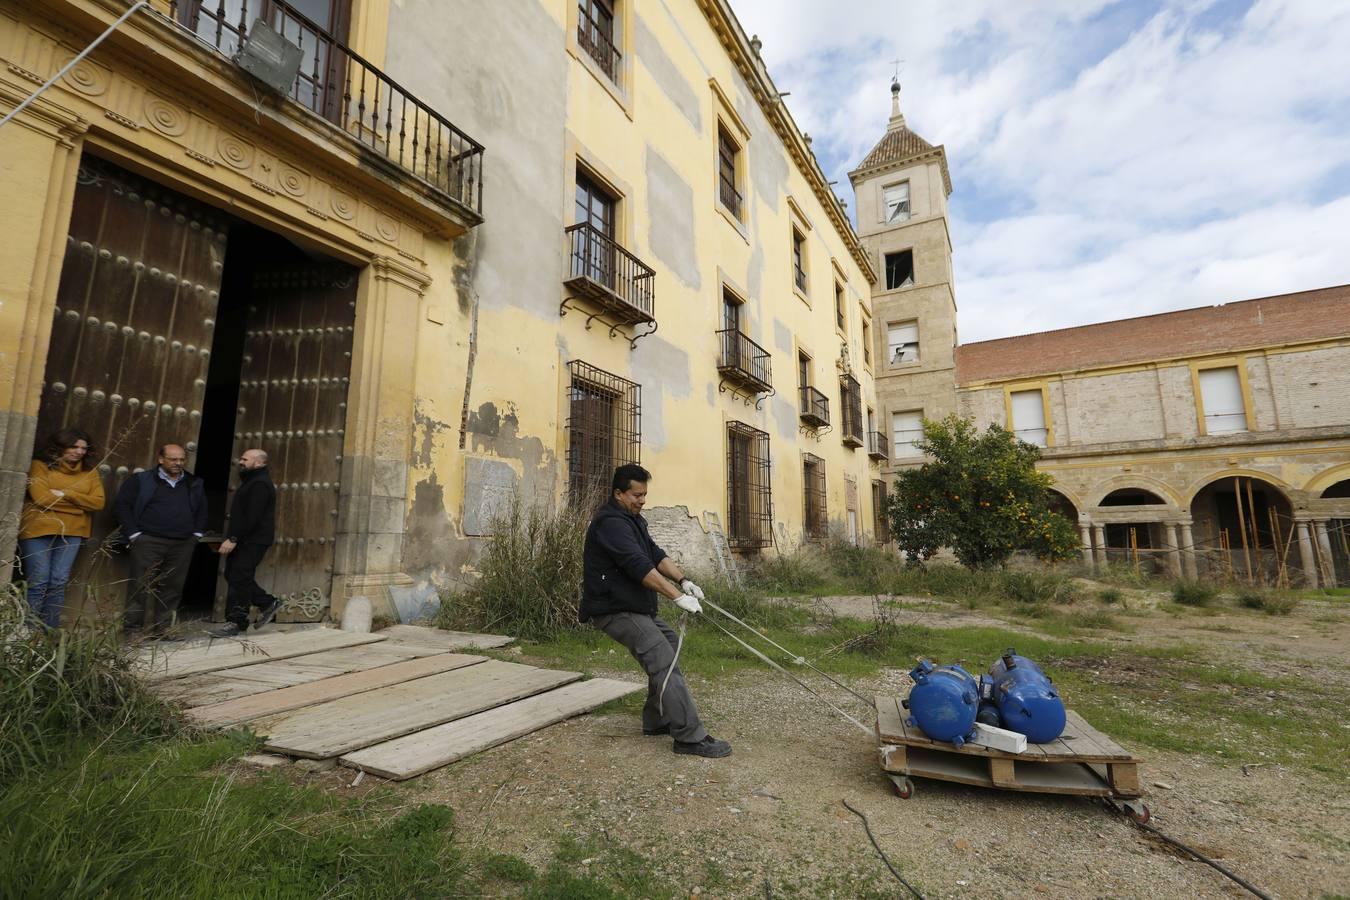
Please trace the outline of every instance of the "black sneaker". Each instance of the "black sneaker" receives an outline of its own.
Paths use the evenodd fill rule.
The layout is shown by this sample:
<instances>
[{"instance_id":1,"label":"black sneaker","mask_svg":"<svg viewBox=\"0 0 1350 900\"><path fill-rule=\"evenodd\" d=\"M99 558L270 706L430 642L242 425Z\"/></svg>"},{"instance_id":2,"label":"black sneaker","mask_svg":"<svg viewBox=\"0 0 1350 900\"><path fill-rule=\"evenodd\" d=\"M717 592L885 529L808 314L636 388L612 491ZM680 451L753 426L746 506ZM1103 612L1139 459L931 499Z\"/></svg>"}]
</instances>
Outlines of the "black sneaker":
<instances>
[{"instance_id":1,"label":"black sneaker","mask_svg":"<svg viewBox=\"0 0 1350 900\"><path fill-rule=\"evenodd\" d=\"M220 626L207 632L208 636L215 638L228 638L237 637L242 633L243 629L235 622L227 622Z\"/></svg>"},{"instance_id":2,"label":"black sneaker","mask_svg":"<svg viewBox=\"0 0 1350 900\"><path fill-rule=\"evenodd\" d=\"M722 758L732 754L732 746L726 741L716 739L708 735L700 741L691 743L678 741L673 741L673 752L679 754L694 755L709 758Z\"/></svg>"},{"instance_id":3,"label":"black sneaker","mask_svg":"<svg viewBox=\"0 0 1350 900\"><path fill-rule=\"evenodd\" d=\"M271 623L274 619L278 612L282 601L278 598L274 597L268 605L260 607L258 616L253 626L254 630L260 629Z\"/></svg>"},{"instance_id":4,"label":"black sneaker","mask_svg":"<svg viewBox=\"0 0 1350 900\"><path fill-rule=\"evenodd\" d=\"M670 735L670 724L665 724L653 729L643 729L643 736L655 736Z\"/></svg>"}]
</instances>

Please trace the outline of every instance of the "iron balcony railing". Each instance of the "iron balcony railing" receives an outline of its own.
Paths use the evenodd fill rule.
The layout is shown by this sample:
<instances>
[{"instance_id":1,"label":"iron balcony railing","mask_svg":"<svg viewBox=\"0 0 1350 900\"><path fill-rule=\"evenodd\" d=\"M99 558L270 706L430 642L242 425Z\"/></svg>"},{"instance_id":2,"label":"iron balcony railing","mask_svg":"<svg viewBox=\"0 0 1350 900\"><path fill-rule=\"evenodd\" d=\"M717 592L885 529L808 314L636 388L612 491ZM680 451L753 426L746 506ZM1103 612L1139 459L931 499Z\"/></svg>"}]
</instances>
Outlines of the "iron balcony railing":
<instances>
[{"instance_id":1,"label":"iron balcony railing","mask_svg":"<svg viewBox=\"0 0 1350 900\"><path fill-rule=\"evenodd\" d=\"M721 180L719 185L721 202L726 209L731 212L735 218L740 219L742 198L741 194L735 189L734 185L725 180Z\"/></svg>"},{"instance_id":2,"label":"iron balcony railing","mask_svg":"<svg viewBox=\"0 0 1350 900\"><path fill-rule=\"evenodd\" d=\"M724 377L747 386L758 392L772 391L771 354L737 329L725 329L716 332L719 339L720 352L718 362L718 371Z\"/></svg>"},{"instance_id":3,"label":"iron balcony railing","mask_svg":"<svg viewBox=\"0 0 1350 900\"><path fill-rule=\"evenodd\" d=\"M868 454L871 459L883 461L889 459L889 443L888 438L885 434L874 431L867 434L867 438Z\"/></svg>"},{"instance_id":4,"label":"iron balcony railing","mask_svg":"<svg viewBox=\"0 0 1350 900\"><path fill-rule=\"evenodd\" d=\"M862 447L864 443L864 424L862 418L861 384L849 374L840 379L840 389L842 428L842 442L850 448Z\"/></svg>"},{"instance_id":5,"label":"iron balcony railing","mask_svg":"<svg viewBox=\"0 0 1350 900\"><path fill-rule=\"evenodd\" d=\"M804 293L806 292L807 284L806 274L803 268L794 266L794 282L797 288Z\"/></svg>"},{"instance_id":6,"label":"iron balcony railing","mask_svg":"<svg viewBox=\"0 0 1350 900\"><path fill-rule=\"evenodd\" d=\"M829 425L830 421L829 412L829 400L821 391L809 386L803 386L799 388L800 402L800 417L802 422L813 427L821 427Z\"/></svg>"},{"instance_id":7,"label":"iron balcony railing","mask_svg":"<svg viewBox=\"0 0 1350 900\"><path fill-rule=\"evenodd\" d=\"M583 12L579 19L577 40L579 45L596 63L611 81L618 87L621 59L621 54L612 41L599 24L592 20L589 15Z\"/></svg>"},{"instance_id":8,"label":"iron balcony railing","mask_svg":"<svg viewBox=\"0 0 1350 900\"><path fill-rule=\"evenodd\" d=\"M622 324L654 322L654 270L590 223L580 223L564 229L568 252L568 271L565 283L570 290L596 303L615 315Z\"/></svg>"},{"instance_id":9,"label":"iron balcony railing","mask_svg":"<svg viewBox=\"0 0 1350 900\"><path fill-rule=\"evenodd\" d=\"M299 46L303 55L300 69L287 94L292 100L326 119L393 164L476 215L481 217L484 147L286 1L279 0L169 0L172 19L223 54L233 57L247 40L249 27L260 18L288 41Z\"/></svg>"}]
</instances>

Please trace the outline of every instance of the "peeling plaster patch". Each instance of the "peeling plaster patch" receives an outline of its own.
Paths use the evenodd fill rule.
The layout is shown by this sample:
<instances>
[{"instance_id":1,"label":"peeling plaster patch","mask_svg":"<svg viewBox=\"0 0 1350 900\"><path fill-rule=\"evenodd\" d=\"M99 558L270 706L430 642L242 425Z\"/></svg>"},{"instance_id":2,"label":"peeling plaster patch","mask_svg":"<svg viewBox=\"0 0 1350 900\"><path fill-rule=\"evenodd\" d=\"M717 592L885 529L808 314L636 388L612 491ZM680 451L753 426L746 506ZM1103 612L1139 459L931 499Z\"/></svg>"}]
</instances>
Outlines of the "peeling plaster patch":
<instances>
[{"instance_id":1,"label":"peeling plaster patch","mask_svg":"<svg viewBox=\"0 0 1350 900\"><path fill-rule=\"evenodd\" d=\"M799 413L795 404L785 397L779 396L773 398L771 402L772 414L780 437L795 444L798 436L798 427Z\"/></svg>"},{"instance_id":2,"label":"peeling plaster patch","mask_svg":"<svg viewBox=\"0 0 1350 900\"><path fill-rule=\"evenodd\" d=\"M466 535L481 536L492 534L494 521L509 508L513 498L519 489L519 476L509 463L498 459L471 457L465 461L464 476L464 510L462 520L463 529Z\"/></svg>"},{"instance_id":3,"label":"peeling plaster patch","mask_svg":"<svg viewBox=\"0 0 1350 900\"><path fill-rule=\"evenodd\" d=\"M432 418L423 411L422 401L418 400L415 404L414 421L416 443L414 453L413 466L425 468L433 465L432 456L436 435L440 432L449 430L451 426L447 423Z\"/></svg>"},{"instance_id":4,"label":"peeling plaster patch","mask_svg":"<svg viewBox=\"0 0 1350 900\"><path fill-rule=\"evenodd\" d=\"M660 88L689 121L697 133L702 131L701 111L698 96L684 79L675 63L665 52L659 40L648 27L643 17L636 16L636 31L637 57L648 70Z\"/></svg>"},{"instance_id":5,"label":"peeling plaster patch","mask_svg":"<svg viewBox=\"0 0 1350 900\"><path fill-rule=\"evenodd\" d=\"M785 353L791 354L793 350L793 335L786 323L779 319L775 319L773 324L774 332L775 348Z\"/></svg>"},{"instance_id":6,"label":"peeling plaster patch","mask_svg":"<svg viewBox=\"0 0 1350 900\"><path fill-rule=\"evenodd\" d=\"M433 471L428 479L415 483L413 502L408 520L408 530L404 540L402 565L404 570L439 583L448 564L447 550L455 543L458 537L455 526L445 507L443 488Z\"/></svg>"},{"instance_id":7,"label":"peeling plaster patch","mask_svg":"<svg viewBox=\"0 0 1350 900\"><path fill-rule=\"evenodd\" d=\"M685 285L696 290L701 287L701 277L696 254L693 197L692 188L667 161L648 144L646 155L646 172L648 187L649 226L648 243L656 257L662 260Z\"/></svg>"},{"instance_id":8,"label":"peeling plaster patch","mask_svg":"<svg viewBox=\"0 0 1350 900\"><path fill-rule=\"evenodd\" d=\"M482 436L495 437L500 433L501 423L495 403L487 402L480 405L478 411L470 413L468 421L468 430L474 433L476 446Z\"/></svg>"},{"instance_id":9,"label":"peeling plaster patch","mask_svg":"<svg viewBox=\"0 0 1350 900\"><path fill-rule=\"evenodd\" d=\"M514 409L509 407L505 413L499 414L495 404L488 402L481 405L478 411L470 416L472 452L495 456L505 459L518 460L521 464L521 492L523 497L548 496L553 491L556 474L556 456L539 438L518 435L519 422Z\"/></svg>"}]
</instances>

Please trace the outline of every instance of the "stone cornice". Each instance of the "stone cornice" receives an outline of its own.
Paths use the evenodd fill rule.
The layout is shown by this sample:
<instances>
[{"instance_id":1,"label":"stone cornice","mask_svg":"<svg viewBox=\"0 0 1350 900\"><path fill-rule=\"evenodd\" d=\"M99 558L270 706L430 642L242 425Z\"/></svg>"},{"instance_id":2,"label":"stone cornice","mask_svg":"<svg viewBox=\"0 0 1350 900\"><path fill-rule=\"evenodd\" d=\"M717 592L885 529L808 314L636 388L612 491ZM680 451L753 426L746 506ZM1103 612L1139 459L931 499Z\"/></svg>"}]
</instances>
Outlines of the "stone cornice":
<instances>
[{"instance_id":1,"label":"stone cornice","mask_svg":"<svg viewBox=\"0 0 1350 900\"><path fill-rule=\"evenodd\" d=\"M727 0L698 0L698 4L738 70L747 83L756 101L783 143L793 161L806 178L822 207L870 284L876 284L877 277L870 261L829 182L812 153L762 63L752 51L748 39Z\"/></svg>"}]
</instances>

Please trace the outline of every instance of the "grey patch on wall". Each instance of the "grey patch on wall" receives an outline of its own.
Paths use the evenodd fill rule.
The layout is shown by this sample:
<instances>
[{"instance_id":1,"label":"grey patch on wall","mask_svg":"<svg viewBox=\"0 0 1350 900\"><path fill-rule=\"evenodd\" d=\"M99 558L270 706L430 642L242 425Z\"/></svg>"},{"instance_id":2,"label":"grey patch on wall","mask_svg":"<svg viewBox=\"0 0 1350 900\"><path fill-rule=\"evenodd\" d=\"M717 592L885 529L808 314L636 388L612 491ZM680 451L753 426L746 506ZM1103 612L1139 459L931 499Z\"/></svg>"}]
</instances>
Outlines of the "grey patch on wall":
<instances>
[{"instance_id":1,"label":"grey patch on wall","mask_svg":"<svg viewBox=\"0 0 1350 900\"><path fill-rule=\"evenodd\" d=\"M637 57L648 70L658 85L675 106L679 109L697 132L702 132L701 110L698 96L684 79L675 63L665 52L659 40L648 27L642 16L636 16L636 47Z\"/></svg>"},{"instance_id":2,"label":"grey patch on wall","mask_svg":"<svg viewBox=\"0 0 1350 900\"><path fill-rule=\"evenodd\" d=\"M639 343L633 354L632 377L643 386L642 407L642 444L660 450L666 441L663 410L665 396L687 399L692 393L689 353L657 335Z\"/></svg>"},{"instance_id":3,"label":"grey patch on wall","mask_svg":"<svg viewBox=\"0 0 1350 900\"><path fill-rule=\"evenodd\" d=\"M749 293L748 301L757 306L763 302L762 293L765 258L763 244L757 241L754 245L748 262L746 287Z\"/></svg>"},{"instance_id":4,"label":"grey patch on wall","mask_svg":"<svg viewBox=\"0 0 1350 900\"><path fill-rule=\"evenodd\" d=\"M713 384L710 381L707 385L707 401L710 406L715 405L717 390Z\"/></svg>"},{"instance_id":5,"label":"grey patch on wall","mask_svg":"<svg viewBox=\"0 0 1350 900\"><path fill-rule=\"evenodd\" d=\"M412 464L417 467L428 467L432 465L432 456L436 435L451 428L449 424L431 418L423 412L421 400L415 402L414 420L415 436L415 444Z\"/></svg>"},{"instance_id":6,"label":"grey patch on wall","mask_svg":"<svg viewBox=\"0 0 1350 900\"><path fill-rule=\"evenodd\" d=\"M776 318L773 323L775 348L785 353L791 354L793 350L793 336L791 330L786 323Z\"/></svg>"},{"instance_id":7,"label":"grey patch on wall","mask_svg":"<svg viewBox=\"0 0 1350 900\"><path fill-rule=\"evenodd\" d=\"M701 288L701 278L697 258L694 231L695 226L692 188L667 161L649 145L646 152L646 171L648 190L649 229L648 242L653 254L667 265L673 274L692 290Z\"/></svg>"},{"instance_id":8,"label":"grey patch on wall","mask_svg":"<svg viewBox=\"0 0 1350 900\"><path fill-rule=\"evenodd\" d=\"M424 575L430 574L434 581L443 573L448 563L446 551L458 538L454 523L445 508L443 488L433 471L428 478L415 483L413 501L408 520L408 529L403 546L402 563L404 571Z\"/></svg>"},{"instance_id":9,"label":"grey patch on wall","mask_svg":"<svg viewBox=\"0 0 1350 900\"><path fill-rule=\"evenodd\" d=\"M773 398L771 402L772 415L779 435L785 440L795 443L797 439L799 420L799 412L796 404L786 397L780 395Z\"/></svg>"},{"instance_id":10,"label":"grey patch on wall","mask_svg":"<svg viewBox=\"0 0 1350 900\"><path fill-rule=\"evenodd\" d=\"M476 438L483 437L495 437L500 433L501 421L495 404L491 402L482 403L477 411L470 412L467 426L469 431L474 433Z\"/></svg>"},{"instance_id":11,"label":"grey patch on wall","mask_svg":"<svg viewBox=\"0 0 1350 900\"><path fill-rule=\"evenodd\" d=\"M519 421L513 409L509 408L505 413L499 413L494 403L486 402L470 415L471 452L517 460L521 463L520 493L524 498L539 495L550 495L554 488L556 473L556 458L554 452L546 447L539 438L518 435Z\"/></svg>"},{"instance_id":12,"label":"grey patch on wall","mask_svg":"<svg viewBox=\"0 0 1350 900\"><path fill-rule=\"evenodd\" d=\"M687 568L691 574L734 576L734 561L720 527L705 532L696 517L691 516L687 506L676 506L648 507L643 511L652 539L683 568ZM717 516L708 512L707 517L715 523Z\"/></svg>"},{"instance_id":13,"label":"grey patch on wall","mask_svg":"<svg viewBox=\"0 0 1350 900\"><path fill-rule=\"evenodd\" d=\"M561 253L530 252L530 265L521 265L522 249L558 248L563 227L564 166L562 137L566 128L568 68L571 58L565 53L540 52L540 48L564 46L563 30L543 3L498 3L484 16L482 0L402 0L390 9L388 45L398 49L385 64L391 76L486 147L483 224L474 229L473 264L467 274L483 309L520 308L543 320L556 321L558 287L563 277ZM468 313L472 291L458 285L460 312ZM491 353L491 337L483 349Z\"/></svg>"},{"instance_id":14,"label":"grey patch on wall","mask_svg":"<svg viewBox=\"0 0 1350 900\"><path fill-rule=\"evenodd\" d=\"M519 487L519 479L514 469L505 461L476 457L465 459L464 474L464 505L462 525L465 534L471 536L485 536L494 533L493 524L497 517L507 510Z\"/></svg>"}]
</instances>

